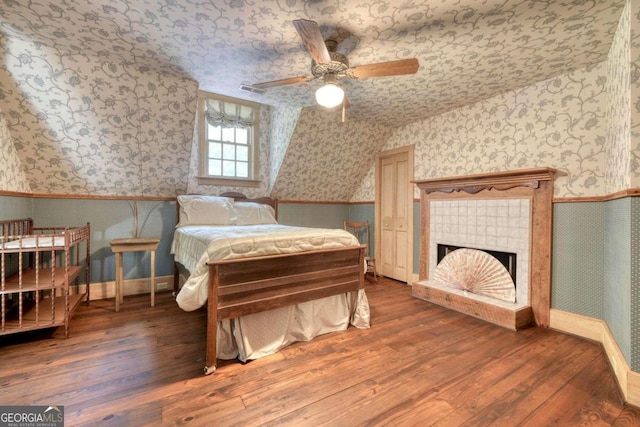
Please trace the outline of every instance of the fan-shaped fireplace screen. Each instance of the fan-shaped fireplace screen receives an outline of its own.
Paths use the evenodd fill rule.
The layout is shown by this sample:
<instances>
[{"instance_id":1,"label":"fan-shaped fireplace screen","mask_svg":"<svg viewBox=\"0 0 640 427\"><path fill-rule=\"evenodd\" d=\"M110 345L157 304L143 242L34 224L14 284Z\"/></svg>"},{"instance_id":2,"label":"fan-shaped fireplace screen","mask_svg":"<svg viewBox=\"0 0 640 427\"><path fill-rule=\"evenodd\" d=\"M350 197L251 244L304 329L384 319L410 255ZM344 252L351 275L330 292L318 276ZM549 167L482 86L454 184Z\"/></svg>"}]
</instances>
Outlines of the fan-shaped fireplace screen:
<instances>
[{"instance_id":1,"label":"fan-shaped fireplace screen","mask_svg":"<svg viewBox=\"0 0 640 427\"><path fill-rule=\"evenodd\" d=\"M473 249L456 246L438 244L438 264L434 272L433 280L441 285L511 302L516 302L515 280L516 268L516 254L504 252Z\"/></svg>"}]
</instances>

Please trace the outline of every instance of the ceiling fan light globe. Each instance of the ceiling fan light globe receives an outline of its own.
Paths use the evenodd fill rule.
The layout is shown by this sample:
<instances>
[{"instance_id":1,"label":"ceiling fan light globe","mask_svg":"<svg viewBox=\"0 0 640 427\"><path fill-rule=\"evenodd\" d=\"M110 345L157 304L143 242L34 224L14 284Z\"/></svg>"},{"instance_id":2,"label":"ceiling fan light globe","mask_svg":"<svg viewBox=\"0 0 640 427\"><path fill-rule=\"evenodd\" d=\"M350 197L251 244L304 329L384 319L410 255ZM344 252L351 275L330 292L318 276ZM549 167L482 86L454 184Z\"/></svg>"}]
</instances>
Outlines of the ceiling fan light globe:
<instances>
[{"instance_id":1,"label":"ceiling fan light globe","mask_svg":"<svg viewBox=\"0 0 640 427\"><path fill-rule=\"evenodd\" d=\"M339 105L343 102L344 98L344 90L339 86L335 84L329 83L319 88L316 92L316 99L319 105L327 108L331 108L335 107Z\"/></svg>"}]
</instances>

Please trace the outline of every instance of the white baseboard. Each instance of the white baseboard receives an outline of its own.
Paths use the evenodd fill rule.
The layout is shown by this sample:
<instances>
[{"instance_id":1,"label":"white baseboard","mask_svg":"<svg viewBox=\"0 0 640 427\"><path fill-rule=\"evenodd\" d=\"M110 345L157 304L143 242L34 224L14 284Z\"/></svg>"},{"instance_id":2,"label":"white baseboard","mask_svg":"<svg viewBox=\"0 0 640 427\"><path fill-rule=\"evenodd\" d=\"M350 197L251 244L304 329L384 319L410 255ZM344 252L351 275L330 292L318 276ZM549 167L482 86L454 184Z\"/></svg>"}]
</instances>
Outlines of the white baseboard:
<instances>
[{"instance_id":1,"label":"white baseboard","mask_svg":"<svg viewBox=\"0 0 640 427\"><path fill-rule=\"evenodd\" d=\"M123 296L131 295L149 294L151 289L150 278L142 278L138 279L124 280L123 287ZM115 281L106 282L91 283L90 294L90 300L106 299L111 298L115 298ZM168 290L173 290L173 276L159 276L155 278L156 288L156 292L160 292ZM83 284L79 286L78 292L82 293L86 292L86 285Z\"/></svg>"},{"instance_id":2,"label":"white baseboard","mask_svg":"<svg viewBox=\"0 0 640 427\"><path fill-rule=\"evenodd\" d=\"M640 373L635 372L630 369L619 347L607 325L603 320L588 317L555 309L550 309L550 328L601 343L611 366L625 400L628 403L635 406L640 406Z\"/></svg>"}]
</instances>

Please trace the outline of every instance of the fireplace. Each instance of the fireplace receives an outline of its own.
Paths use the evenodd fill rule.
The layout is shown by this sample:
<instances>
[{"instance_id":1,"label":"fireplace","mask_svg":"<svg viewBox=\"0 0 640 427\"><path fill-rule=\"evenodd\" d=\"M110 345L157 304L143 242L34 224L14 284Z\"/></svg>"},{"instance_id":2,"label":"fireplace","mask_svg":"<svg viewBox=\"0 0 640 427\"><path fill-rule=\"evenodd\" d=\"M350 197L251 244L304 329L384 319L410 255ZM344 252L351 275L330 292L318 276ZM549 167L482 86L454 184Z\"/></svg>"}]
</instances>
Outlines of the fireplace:
<instances>
[{"instance_id":1,"label":"fireplace","mask_svg":"<svg viewBox=\"0 0 640 427\"><path fill-rule=\"evenodd\" d=\"M441 259L442 252L446 250L442 246L478 249L503 259L505 266L510 272L517 293L516 302L527 305L530 299L529 284L529 254L532 218L530 198L500 198L477 195L473 196L459 194L456 198L434 196L428 205L430 222L428 244L429 254L429 277L433 277L434 270Z\"/></svg>"},{"instance_id":2,"label":"fireplace","mask_svg":"<svg viewBox=\"0 0 640 427\"><path fill-rule=\"evenodd\" d=\"M512 329L518 329L532 323L548 327L550 305L551 265L551 237L553 181L557 171L549 168L532 169L415 181L421 191L420 279L412 285L414 296ZM496 256L508 271L505 281L515 284L515 298L503 300L468 292L466 285L443 286L442 272L438 265L446 253L458 248L474 248ZM472 268L454 267L453 271L466 269L464 283L469 282ZM471 256L486 257L465 249L462 261Z\"/></svg>"}]
</instances>

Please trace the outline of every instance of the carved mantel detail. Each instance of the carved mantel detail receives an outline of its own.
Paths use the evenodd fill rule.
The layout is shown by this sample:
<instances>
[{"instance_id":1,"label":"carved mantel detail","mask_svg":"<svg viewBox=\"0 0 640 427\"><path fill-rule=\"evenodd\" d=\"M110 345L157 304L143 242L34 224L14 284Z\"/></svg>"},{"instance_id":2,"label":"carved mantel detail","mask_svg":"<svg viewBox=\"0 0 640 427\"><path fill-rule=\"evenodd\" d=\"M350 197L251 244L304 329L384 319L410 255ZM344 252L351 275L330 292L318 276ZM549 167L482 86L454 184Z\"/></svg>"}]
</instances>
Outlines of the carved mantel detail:
<instances>
[{"instance_id":1,"label":"carved mantel detail","mask_svg":"<svg viewBox=\"0 0 640 427\"><path fill-rule=\"evenodd\" d=\"M558 170L551 168L535 168L510 171L505 171L479 174L460 176L436 178L413 181L417 186L427 194L437 191L447 193L451 193L455 191L463 191L471 194L475 194L483 190L493 189L503 191L518 187L527 187L535 189L539 188L541 181L553 181L555 177L561 174Z\"/></svg>"}]
</instances>

